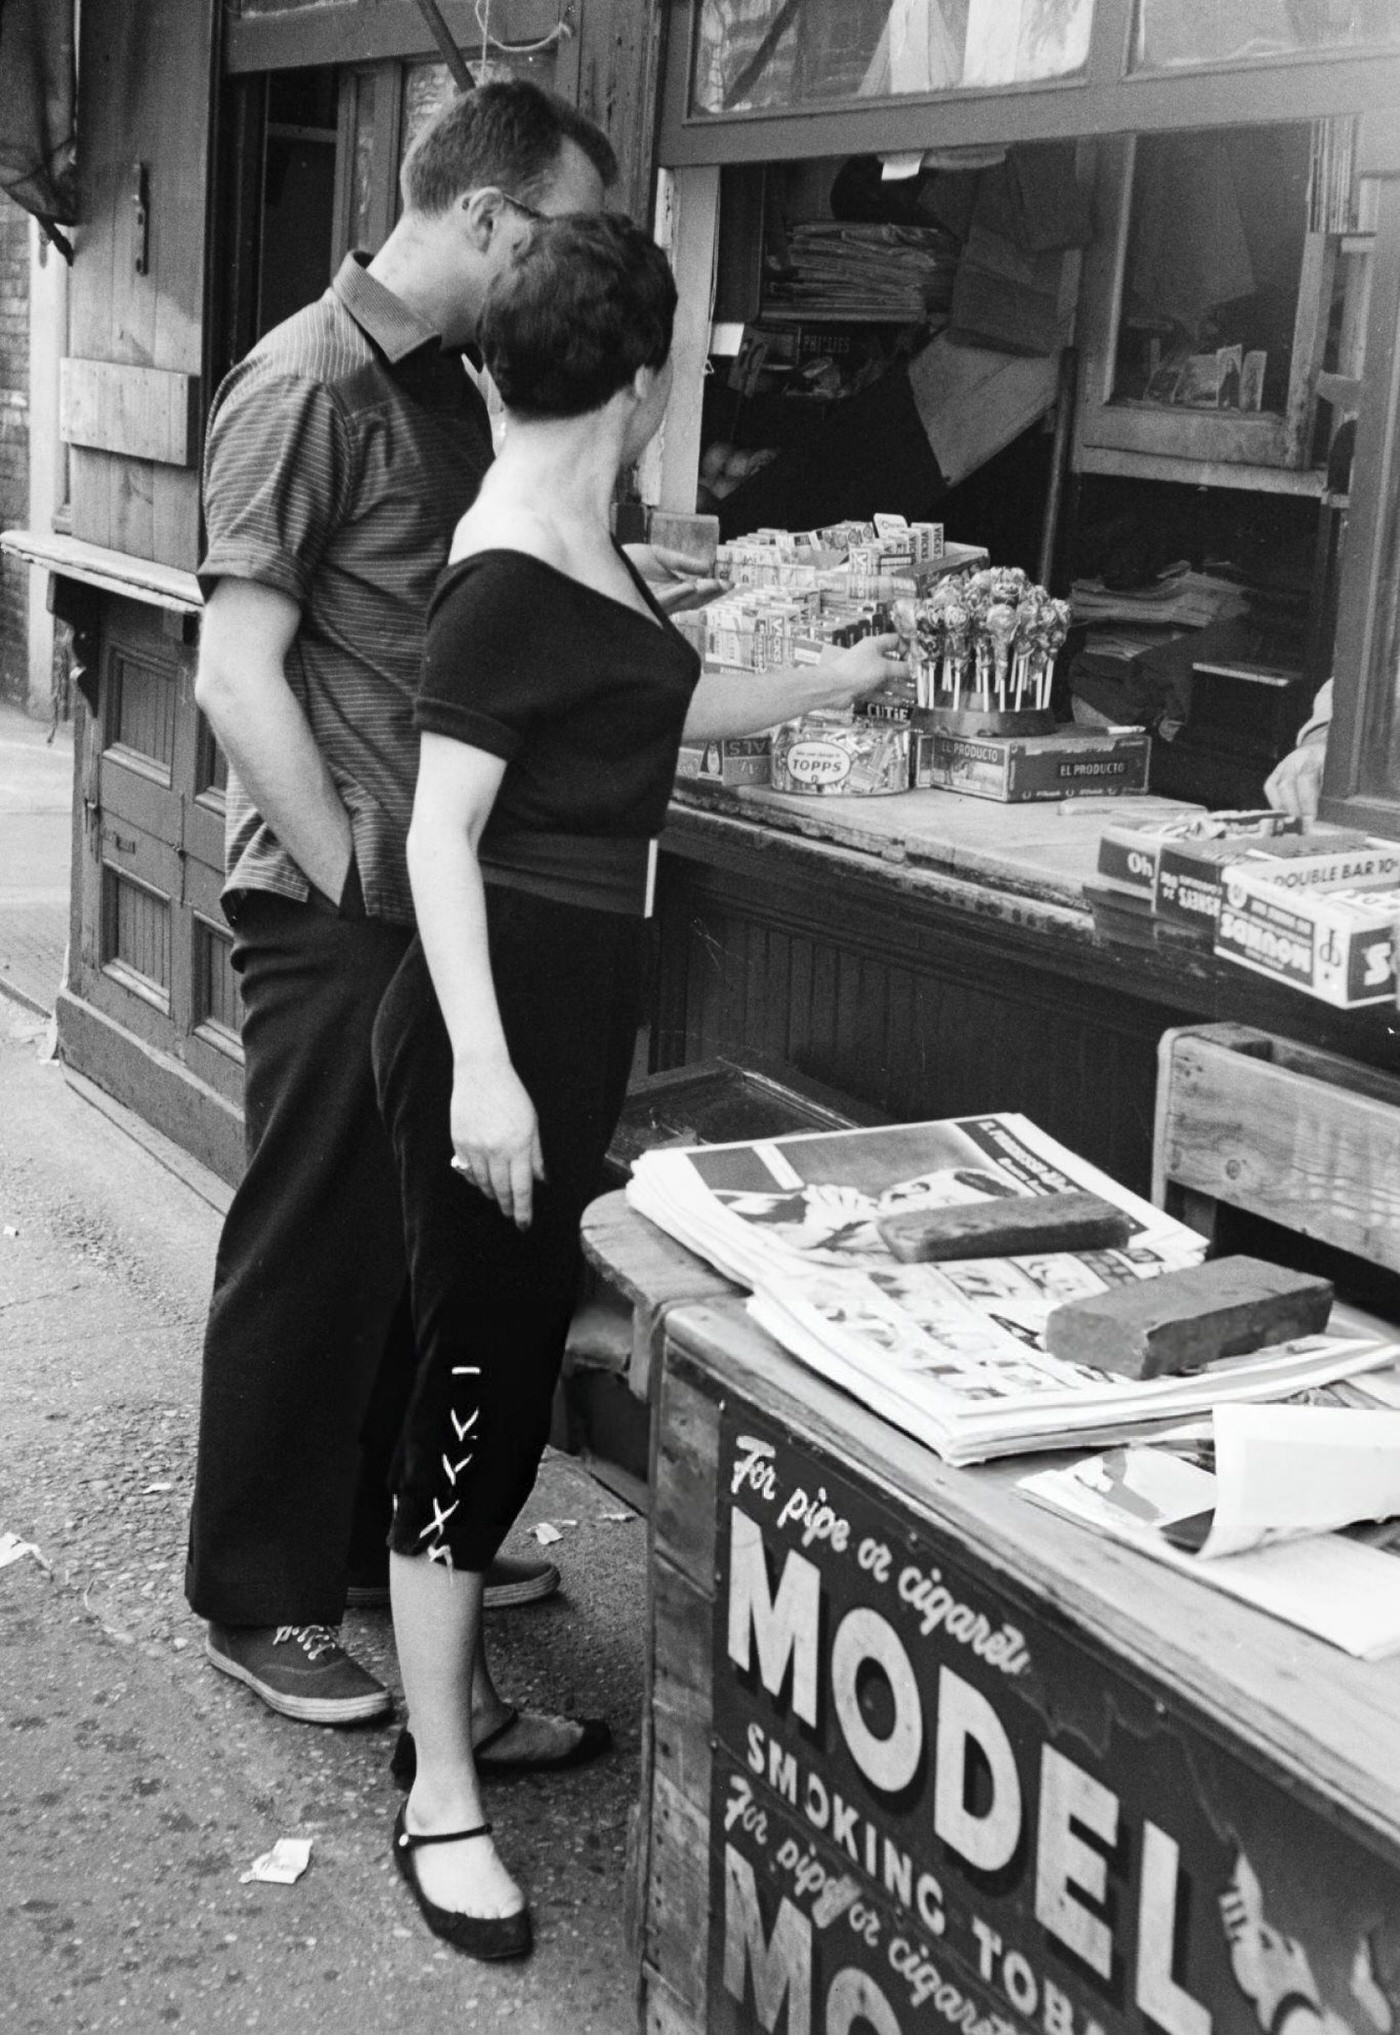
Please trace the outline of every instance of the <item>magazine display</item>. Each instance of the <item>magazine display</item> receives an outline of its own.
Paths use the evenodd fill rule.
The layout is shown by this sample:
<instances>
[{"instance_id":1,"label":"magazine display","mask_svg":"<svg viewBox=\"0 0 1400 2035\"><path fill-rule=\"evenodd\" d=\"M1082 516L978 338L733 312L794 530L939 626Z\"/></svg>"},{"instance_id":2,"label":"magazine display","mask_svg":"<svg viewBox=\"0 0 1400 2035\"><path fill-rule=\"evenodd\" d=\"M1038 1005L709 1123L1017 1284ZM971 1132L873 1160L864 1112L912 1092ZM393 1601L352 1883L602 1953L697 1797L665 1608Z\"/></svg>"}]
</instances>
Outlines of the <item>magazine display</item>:
<instances>
[{"instance_id":1,"label":"magazine display","mask_svg":"<svg viewBox=\"0 0 1400 2035\"><path fill-rule=\"evenodd\" d=\"M1397 1349L1377 1336L1343 1331L1298 1340L1184 1375L1138 1382L1051 1357L1041 1345L1046 1316L1060 1302L1200 1262L1205 1241L1071 1153L1019 1114L1001 1114L646 1153L635 1164L627 1197L640 1212L752 1292L750 1313L792 1354L955 1465L1026 1450L1100 1444L1200 1416L1224 1400L1274 1400L1393 1363ZM1071 1191L1097 1193L1127 1213L1133 1233L1120 1249L910 1264L894 1259L875 1227L887 1215L991 1197Z\"/></svg>"},{"instance_id":2,"label":"magazine display","mask_svg":"<svg viewBox=\"0 0 1400 2035\"><path fill-rule=\"evenodd\" d=\"M1400 1650L1400 1520L1400 1415L1292 1405L1219 1407L1214 1415L1212 1440L1202 1447L1163 1441L1111 1450L1023 1478L1018 1487L1030 1500L1166 1563L1362 1658L1375 1659Z\"/></svg>"}]
</instances>

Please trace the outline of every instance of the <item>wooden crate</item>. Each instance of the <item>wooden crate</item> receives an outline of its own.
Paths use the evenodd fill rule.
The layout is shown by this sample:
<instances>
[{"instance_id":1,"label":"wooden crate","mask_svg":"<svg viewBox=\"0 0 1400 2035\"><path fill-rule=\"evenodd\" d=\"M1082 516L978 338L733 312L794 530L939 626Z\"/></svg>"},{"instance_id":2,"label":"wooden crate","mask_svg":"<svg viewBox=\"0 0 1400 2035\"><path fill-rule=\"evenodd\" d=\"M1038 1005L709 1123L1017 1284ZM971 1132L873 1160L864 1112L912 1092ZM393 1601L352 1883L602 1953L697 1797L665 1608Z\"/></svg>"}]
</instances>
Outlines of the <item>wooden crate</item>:
<instances>
[{"instance_id":1,"label":"wooden crate","mask_svg":"<svg viewBox=\"0 0 1400 2035\"><path fill-rule=\"evenodd\" d=\"M1363 1664L1157 1564L1028 1506L1014 1488L1024 1462L955 1472L784 1357L731 1298L680 1306L670 1316L656 1399L644 1774L629 1871L639 1973L639 2026L649 2035L916 2035L925 2030L1059 2029L1075 2035L1262 2035L1232 1957L1228 1919L1252 1885L1257 1941L1283 1943L1324 2009L1363 2035L1351 1981L1373 1967L1392 2004L1400 1950L1400 1663ZM739 1511L762 1546L761 1603L778 1606L803 1556L798 1528L778 1523L795 1477L852 1523L847 1555L813 1544L811 1718L797 1714L806 1625L789 1616L790 1659L766 1658L755 1612L746 1665L733 1658ZM897 1713L916 1687L923 1746L903 1789L881 1792L850 1750L876 1764L894 1732L880 1701L846 1734L853 1673L835 1662L852 1611L865 1621L855 1648L909 1668ZM923 1635L901 1578L936 1571L966 1614ZM773 1450L777 1490L766 1500L740 1472L754 1444ZM892 1559L883 1591L862 1565L877 1542ZM981 1769L959 1745L982 1736L995 1758ZM827 1890L798 1889L801 1862L826 1874ZM983 1814L984 1868L969 1860ZM975 1616L995 1638L977 1653Z\"/></svg>"},{"instance_id":2,"label":"wooden crate","mask_svg":"<svg viewBox=\"0 0 1400 2035\"><path fill-rule=\"evenodd\" d=\"M790 1359L753 1325L733 1289L613 1201L598 1205L597 1242L645 1311L654 1366L650 1599L642 1793L629 1872L646 2035L803 2035L1023 2028L1084 2035L1267 2035L1273 2017L1257 1974L1286 1952L1314 2027L1325 2016L1361 2035L1400 2009L1400 1660L1366 1663L1027 1504L1016 1489L1025 1459L954 1471ZM1242 1026L1210 1026L1170 1033L1162 1045L1156 1160L1157 1198L1209 1231L1226 1207L1266 1218L1303 1238L1400 1270L1400 1080ZM845 1553L785 1515L798 1482L850 1527ZM878 1777L897 1727L923 1733L916 1762ZM837 1647L849 1632L876 1686L868 1712ZM918 1580L936 1578L954 1610L921 1631Z\"/></svg>"},{"instance_id":3,"label":"wooden crate","mask_svg":"<svg viewBox=\"0 0 1400 2035\"><path fill-rule=\"evenodd\" d=\"M1211 1235L1222 1207L1238 1209L1394 1272L1400 1272L1400 1078L1247 1026L1227 1024L1176 1029L1165 1034L1160 1049L1152 1198L1171 1213Z\"/></svg>"}]
</instances>

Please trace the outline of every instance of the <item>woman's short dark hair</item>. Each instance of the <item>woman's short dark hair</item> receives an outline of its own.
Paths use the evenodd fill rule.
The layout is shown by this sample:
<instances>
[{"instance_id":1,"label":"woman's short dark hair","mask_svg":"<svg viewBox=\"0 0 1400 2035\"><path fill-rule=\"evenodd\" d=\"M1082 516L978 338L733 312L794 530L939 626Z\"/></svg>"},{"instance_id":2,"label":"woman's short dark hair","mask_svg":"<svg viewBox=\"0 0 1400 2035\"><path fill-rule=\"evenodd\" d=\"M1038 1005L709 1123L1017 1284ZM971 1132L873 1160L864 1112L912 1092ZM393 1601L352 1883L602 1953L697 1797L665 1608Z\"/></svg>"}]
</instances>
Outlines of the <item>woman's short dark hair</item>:
<instances>
[{"instance_id":1,"label":"woman's short dark hair","mask_svg":"<svg viewBox=\"0 0 1400 2035\"><path fill-rule=\"evenodd\" d=\"M593 165L606 188L616 180L618 167L613 148L601 130L560 96L519 78L487 83L450 101L432 118L413 143L402 165L401 186L407 208L432 216L447 212L466 191L496 185L509 194L526 201L542 194L556 168L563 143L573 141Z\"/></svg>"},{"instance_id":2,"label":"woman's short dark hair","mask_svg":"<svg viewBox=\"0 0 1400 2035\"><path fill-rule=\"evenodd\" d=\"M478 337L484 360L508 409L530 418L569 418L601 407L643 367L661 369L670 353L676 298L675 283L665 255L645 232L620 215L567 215L536 223L510 266L490 284Z\"/></svg>"}]
</instances>

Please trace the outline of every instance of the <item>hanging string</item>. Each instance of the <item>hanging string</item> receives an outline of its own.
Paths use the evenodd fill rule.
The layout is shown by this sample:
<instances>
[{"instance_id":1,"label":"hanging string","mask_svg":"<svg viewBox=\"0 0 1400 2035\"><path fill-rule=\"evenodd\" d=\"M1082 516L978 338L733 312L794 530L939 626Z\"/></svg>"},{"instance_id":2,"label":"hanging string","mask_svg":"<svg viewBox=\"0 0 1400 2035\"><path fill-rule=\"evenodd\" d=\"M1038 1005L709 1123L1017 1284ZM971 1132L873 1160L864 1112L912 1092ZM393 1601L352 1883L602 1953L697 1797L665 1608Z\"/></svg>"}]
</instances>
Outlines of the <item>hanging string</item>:
<instances>
[{"instance_id":1,"label":"hanging string","mask_svg":"<svg viewBox=\"0 0 1400 2035\"><path fill-rule=\"evenodd\" d=\"M553 47L574 34L573 28L565 18L567 0L561 0L561 10L554 28L541 38L532 42L504 42L492 37L490 25L492 0L474 0L475 18L482 37L482 59L489 60L492 46L506 56L521 56L535 53Z\"/></svg>"}]
</instances>

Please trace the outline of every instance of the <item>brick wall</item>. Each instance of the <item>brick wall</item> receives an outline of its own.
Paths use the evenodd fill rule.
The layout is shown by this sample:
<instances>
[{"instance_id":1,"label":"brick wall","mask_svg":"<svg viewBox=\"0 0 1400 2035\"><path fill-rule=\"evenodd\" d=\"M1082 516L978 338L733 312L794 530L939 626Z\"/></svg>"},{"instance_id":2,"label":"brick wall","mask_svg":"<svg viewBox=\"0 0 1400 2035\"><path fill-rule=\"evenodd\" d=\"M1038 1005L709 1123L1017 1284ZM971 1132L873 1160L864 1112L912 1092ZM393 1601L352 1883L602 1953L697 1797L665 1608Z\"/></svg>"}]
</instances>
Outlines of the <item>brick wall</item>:
<instances>
[{"instance_id":1,"label":"brick wall","mask_svg":"<svg viewBox=\"0 0 1400 2035\"><path fill-rule=\"evenodd\" d=\"M28 521L28 300L29 216L6 198L0 198L0 528L22 526ZM27 693L28 572L24 566L7 556L0 557L0 696L23 704Z\"/></svg>"}]
</instances>

